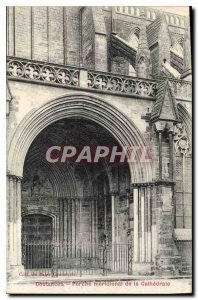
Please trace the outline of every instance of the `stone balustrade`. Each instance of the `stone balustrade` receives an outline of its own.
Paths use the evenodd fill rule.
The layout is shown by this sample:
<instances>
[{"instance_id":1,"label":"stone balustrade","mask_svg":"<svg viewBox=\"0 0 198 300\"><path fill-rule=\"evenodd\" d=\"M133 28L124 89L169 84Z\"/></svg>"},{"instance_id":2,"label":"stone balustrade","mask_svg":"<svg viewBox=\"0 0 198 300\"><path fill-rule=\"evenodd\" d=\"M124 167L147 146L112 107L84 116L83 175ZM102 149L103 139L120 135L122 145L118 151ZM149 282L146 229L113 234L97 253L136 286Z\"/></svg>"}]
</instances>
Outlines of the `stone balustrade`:
<instances>
[{"instance_id":1,"label":"stone balustrade","mask_svg":"<svg viewBox=\"0 0 198 300\"><path fill-rule=\"evenodd\" d=\"M115 74L108 72L103 72L91 70L79 67L68 66L23 59L15 57L7 57L7 77L10 79L15 79L25 81L33 81L40 82L52 85L69 86L76 88L82 88L88 90L95 90L113 93L119 93L139 97L154 99L156 95L159 81L163 80L163 78L151 79L140 78ZM192 87L190 82L179 80L170 79L170 81L174 94L177 99L190 100L192 95Z\"/></svg>"}]
</instances>

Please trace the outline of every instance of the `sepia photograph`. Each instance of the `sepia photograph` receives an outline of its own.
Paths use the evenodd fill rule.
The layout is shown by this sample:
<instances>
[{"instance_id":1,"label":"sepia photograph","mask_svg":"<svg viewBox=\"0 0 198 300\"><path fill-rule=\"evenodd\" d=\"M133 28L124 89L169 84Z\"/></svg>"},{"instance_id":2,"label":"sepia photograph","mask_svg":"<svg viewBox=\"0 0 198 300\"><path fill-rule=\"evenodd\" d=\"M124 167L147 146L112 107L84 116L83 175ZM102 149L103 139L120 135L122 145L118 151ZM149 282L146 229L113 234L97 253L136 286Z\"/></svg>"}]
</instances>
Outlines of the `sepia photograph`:
<instances>
[{"instance_id":1,"label":"sepia photograph","mask_svg":"<svg viewBox=\"0 0 198 300\"><path fill-rule=\"evenodd\" d=\"M7 241L6 292L10 294L78 294L192 294L192 289L192 118L192 56L191 52L192 22L192 8L188 6L175 7L165 6L63 6L50 6L50 1L48 6L6 6L6 117L7 167L6 237Z\"/></svg>"}]
</instances>

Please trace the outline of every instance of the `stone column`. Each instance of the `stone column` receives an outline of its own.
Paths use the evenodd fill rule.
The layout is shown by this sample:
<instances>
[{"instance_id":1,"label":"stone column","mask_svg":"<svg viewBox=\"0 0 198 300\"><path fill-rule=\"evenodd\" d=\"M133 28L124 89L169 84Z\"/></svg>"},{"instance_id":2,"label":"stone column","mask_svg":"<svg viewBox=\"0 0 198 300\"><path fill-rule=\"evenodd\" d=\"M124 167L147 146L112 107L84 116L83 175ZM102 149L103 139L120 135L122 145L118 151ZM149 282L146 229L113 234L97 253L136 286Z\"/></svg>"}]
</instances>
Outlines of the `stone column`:
<instances>
[{"instance_id":1,"label":"stone column","mask_svg":"<svg viewBox=\"0 0 198 300\"><path fill-rule=\"evenodd\" d=\"M147 261L150 262L151 262L152 258L151 257L152 252L151 248L152 244L151 235L151 222L152 218L151 213L151 199L150 186L148 186L147 189L147 201L148 201L147 203L148 207L147 205L148 217L148 225L147 242Z\"/></svg>"},{"instance_id":2,"label":"stone column","mask_svg":"<svg viewBox=\"0 0 198 300\"><path fill-rule=\"evenodd\" d=\"M169 174L170 180L173 180L173 172L174 168L173 157L173 126L171 131L170 129L169 132Z\"/></svg>"},{"instance_id":3,"label":"stone column","mask_svg":"<svg viewBox=\"0 0 198 300\"><path fill-rule=\"evenodd\" d=\"M157 233L156 216L157 212L156 203L156 188L155 186L151 186L150 194L151 196L151 216L152 214L151 223L151 227L152 245L151 247L152 251L152 261L155 261L155 258L157 254Z\"/></svg>"},{"instance_id":4,"label":"stone column","mask_svg":"<svg viewBox=\"0 0 198 300\"><path fill-rule=\"evenodd\" d=\"M98 198L96 195L95 200L95 233L96 249L96 253L98 250ZM96 255L98 255L97 253Z\"/></svg>"},{"instance_id":5,"label":"stone column","mask_svg":"<svg viewBox=\"0 0 198 300\"><path fill-rule=\"evenodd\" d=\"M144 220L145 223L144 224L145 242L145 262L148 262L148 200L147 187L145 187L144 190L145 197L144 200L144 207L145 211Z\"/></svg>"},{"instance_id":6,"label":"stone column","mask_svg":"<svg viewBox=\"0 0 198 300\"><path fill-rule=\"evenodd\" d=\"M119 240L119 200L120 202L119 196L120 195L116 194L115 198L116 200L115 204L115 208L116 222L115 223L116 227L115 225L116 229L116 243L118 248Z\"/></svg>"},{"instance_id":7,"label":"stone column","mask_svg":"<svg viewBox=\"0 0 198 300\"><path fill-rule=\"evenodd\" d=\"M64 242L65 246L66 256L68 256L68 200L66 199L64 199L64 212L63 216L64 220Z\"/></svg>"},{"instance_id":8,"label":"stone column","mask_svg":"<svg viewBox=\"0 0 198 300\"><path fill-rule=\"evenodd\" d=\"M76 253L76 199L72 199L72 223L71 221L72 227L72 257L75 257Z\"/></svg>"},{"instance_id":9,"label":"stone column","mask_svg":"<svg viewBox=\"0 0 198 300\"><path fill-rule=\"evenodd\" d=\"M104 195L104 231L106 235L107 231L106 233L107 230L107 197L108 196Z\"/></svg>"},{"instance_id":10,"label":"stone column","mask_svg":"<svg viewBox=\"0 0 198 300\"><path fill-rule=\"evenodd\" d=\"M8 270L8 280L15 279L20 276L19 273L25 269L22 265L22 258L21 235L21 178L10 174L7 174L7 185L8 191L7 195L8 199L7 206L7 227L8 225L7 234L7 247L8 251L7 253L8 267L7 272Z\"/></svg>"},{"instance_id":11,"label":"stone column","mask_svg":"<svg viewBox=\"0 0 198 300\"><path fill-rule=\"evenodd\" d=\"M115 194L111 194L111 204L112 220L112 268L114 267L115 253Z\"/></svg>"},{"instance_id":12,"label":"stone column","mask_svg":"<svg viewBox=\"0 0 198 300\"><path fill-rule=\"evenodd\" d=\"M162 179L162 132L160 131L158 131L159 143L158 147L159 151L159 179Z\"/></svg>"},{"instance_id":13,"label":"stone column","mask_svg":"<svg viewBox=\"0 0 198 300\"><path fill-rule=\"evenodd\" d=\"M94 203L94 199L93 197L90 199L91 203L91 213L90 211L91 219L91 247L92 255L94 255L95 251L95 210Z\"/></svg>"},{"instance_id":14,"label":"stone column","mask_svg":"<svg viewBox=\"0 0 198 300\"><path fill-rule=\"evenodd\" d=\"M138 192L138 229L139 245L139 262L143 261L142 260L142 231L141 226L142 228L141 217L141 204L142 206L141 201L141 190L139 187Z\"/></svg>"},{"instance_id":15,"label":"stone column","mask_svg":"<svg viewBox=\"0 0 198 300\"><path fill-rule=\"evenodd\" d=\"M58 199L59 203L59 239L61 247L63 245L64 235L64 200L62 199Z\"/></svg>"},{"instance_id":16,"label":"stone column","mask_svg":"<svg viewBox=\"0 0 198 300\"><path fill-rule=\"evenodd\" d=\"M17 240L17 255L18 253L17 260L17 265L20 266L21 266L22 260L22 240L21 235L22 237L22 233L21 210L21 178L19 177L17 177L16 182L17 194L17 198L16 215L16 222Z\"/></svg>"},{"instance_id":17,"label":"stone column","mask_svg":"<svg viewBox=\"0 0 198 300\"><path fill-rule=\"evenodd\" d=\"M134 247L133 246L134 232L134 202L133 187L131 190L130 188L126 190L127 208L128 221L127 224L127 247L128 263L128 267L127 265L128 271L128 275L130 275L132 274L133 256L133 251ZM117 258L120 259L120 258L121 257Z\"/></svg>"},{"instance_id":18,"label":"stone column","mask_svg":"<svg viewBox=\"0 0 198 300\"><path fill-rule=\"evenodd\" d=\"M165 174L165 170L162 170L162 155L163 149L162 140L162 136L168 128L169 132L173 126L173 122L157 121L155 124L156 131L158 132L159 138L159 176L156 182L156 226L157 248L157 254L155 258L156 262L156 274L163 275L174 275L178 274L180 267L180 258L177 254L174 239L174 210L173 203L174 183L172 178L171 178L173 174L168 174L168 178ZM169 134L169 161L172 162L173 151L172 138L171 134ZM168 173L173 172L170 168Z\"/></svg>"},{"instance_id":19,"label":"stone column","mask_svg":"<svg viewBox=\"0 0 198 300\"><path fill-rule=\"evenodd\" d=\"M142 238L141 249L141 255L142 253L141 260L143 262L145 262L145 254L146 256L145 248L146 244L145 243L145 193L144 188L141 188L141 234Z\"/></svg>"},{"instance_id":20,"label":"stone column","mask_svg":"<svg viewBox=\"0 0 198 300\"><path fill-rule=\"evenodd\" d=\"M68 256L71 257L72 255L72 199L68 199L67 204L68 205L67 210L67 218L68 222L67 224L68 232L67 236L68 236L67 240L68 244Z\"/></svg>"},{"instance_id":21,"label":"stone column","mask_svg":"<svg viewBox=\"0 0 198 300\"><path fill-rule=\"evenodd\" d=\"M79 197L78 202L78 244L82 243L81 242L81 209L82 211L81 206L81 200Z\"/></svg>"},{"instance_id":22,"label":"stone column","mask_svg":"<svg viewBox=\"0 0 198 300\"><path fill-rule=\"evenodd\" d=\"M134 212L134 241L133 239L134 247L134 262L138 262L139 260L139 244L138 227L139 227L138 224L138 188L134 188L133 190Z\"/></svg>"}]
</instances>

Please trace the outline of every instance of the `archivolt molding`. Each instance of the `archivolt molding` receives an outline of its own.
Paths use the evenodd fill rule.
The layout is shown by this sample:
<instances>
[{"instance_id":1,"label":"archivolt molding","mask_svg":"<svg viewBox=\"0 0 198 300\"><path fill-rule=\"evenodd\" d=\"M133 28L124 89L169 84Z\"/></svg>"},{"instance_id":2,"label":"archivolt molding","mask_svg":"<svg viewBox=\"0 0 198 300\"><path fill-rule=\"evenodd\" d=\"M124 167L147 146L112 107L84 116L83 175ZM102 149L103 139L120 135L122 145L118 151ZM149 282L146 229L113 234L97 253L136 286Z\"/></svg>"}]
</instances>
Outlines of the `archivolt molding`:
<instances>
[{"instance_id":1,"label":"archivolt molding","mask_svg":"<svg viewBox=\"0 0 198 300\"><path fill-rule=\"evenodd\" d=\"M80 93L80 94L67 95L52 100L29 113L21 122L17 128L15 133L11 141L8 152L8 172L13 175L22 176L25 157L31 144L38 134L46 127L54 122L64 118L74 118L78 117L94 121L102 126L113 135L116 140L123 146L135 146L144 147L146 146L146 142L137 127L124 114L120 112L113 106L107 103L98 97L93 97L92 95ZM129 163L132 181L138 183L152 181L152 168L150 163L142 164L138 161L135 163Z\"/></svg>"}]
</instances>

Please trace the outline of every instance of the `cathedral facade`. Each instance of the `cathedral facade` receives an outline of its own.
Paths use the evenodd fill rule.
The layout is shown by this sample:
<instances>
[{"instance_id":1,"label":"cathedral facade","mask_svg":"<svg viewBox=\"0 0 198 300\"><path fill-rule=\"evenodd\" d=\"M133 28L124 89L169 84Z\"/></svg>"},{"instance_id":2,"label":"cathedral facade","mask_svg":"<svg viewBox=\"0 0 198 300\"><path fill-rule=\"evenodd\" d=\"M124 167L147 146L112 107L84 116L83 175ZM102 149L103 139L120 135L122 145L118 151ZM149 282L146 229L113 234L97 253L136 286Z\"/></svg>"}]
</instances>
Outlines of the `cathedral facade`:
<instances>
[{"instance_id":1,"label":"cathedral facade","mask_svg":"<svg viewBox=\"0 0 198 300\"><path fill-rule=\"evenodd\" d=\"M7 243L8 279L20 278L19 273L31 270L47 270L53 274L99 274L158 275L191 275L192 239L192 106L190 22L189 17L147 7L52 7L7 7L7 188ZM46 153L50 147L60 147L64 145L81 148L86 146L97 152L98 146L117 149L114 162L106 157L100 161L64 160L55 151L52 161L46 160ZM133 149L133 157L127 160L121 159L122 148Z\"/></svg>"}]
</instances>

